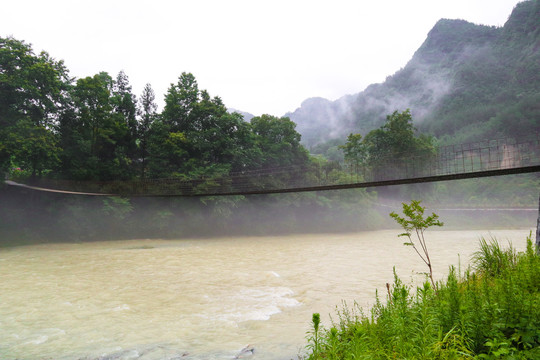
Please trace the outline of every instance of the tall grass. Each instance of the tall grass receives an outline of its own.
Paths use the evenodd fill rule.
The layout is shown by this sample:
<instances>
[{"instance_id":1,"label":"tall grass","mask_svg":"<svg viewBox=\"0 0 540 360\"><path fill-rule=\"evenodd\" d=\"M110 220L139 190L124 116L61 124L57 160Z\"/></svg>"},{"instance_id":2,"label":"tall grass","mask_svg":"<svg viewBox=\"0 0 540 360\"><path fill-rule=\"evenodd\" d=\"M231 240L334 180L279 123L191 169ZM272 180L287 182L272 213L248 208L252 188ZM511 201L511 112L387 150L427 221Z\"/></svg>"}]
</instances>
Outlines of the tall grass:
<instances>
[{"instance_id":1,"label":"tall grass","mask_svg":"<svg viewBox=\"0 0 540 360\"><path fill-rule=\"evenodd\" d=\"M377 294L375 305L367 314L356 304L349 308L345 303L337 313L337 318L328 331L317 324L316 337L310 336L306 358L311 359L530 359L540 359L540 259L530 235L527 239L527 251L519 254L511 246L503 250L495 239L480 239L480 249L473 257L474 268L460 275L452 266L446 279L437 284L436 292L429 281L414 289L404 284L394 272L394 281L384 302Z\"/></svg>"},{"instance_id":2,"label":"tall grass","mask_svg":"<svg viewBox=\"0 0 540 360\"><path fill-rule=\"evenodd\" d=\"M510 242L507 249L503 249L495 238L491 238L489 242L484 238L482 237L479 242L479 249L473 255L473 261L475 269L480 272L494 276L498 275L507 269L507 267L514 267L517 260L517 253Z\"/></svg>"}]
</instances>

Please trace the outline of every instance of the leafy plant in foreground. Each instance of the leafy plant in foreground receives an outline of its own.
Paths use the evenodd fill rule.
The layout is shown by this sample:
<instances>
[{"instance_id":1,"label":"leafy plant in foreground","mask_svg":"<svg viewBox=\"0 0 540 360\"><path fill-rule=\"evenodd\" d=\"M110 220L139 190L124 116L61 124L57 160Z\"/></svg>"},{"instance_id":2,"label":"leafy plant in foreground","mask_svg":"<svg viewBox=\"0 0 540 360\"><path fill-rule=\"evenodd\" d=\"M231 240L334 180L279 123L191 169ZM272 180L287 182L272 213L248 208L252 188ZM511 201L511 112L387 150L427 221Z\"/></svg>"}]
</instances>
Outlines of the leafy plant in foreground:
<instances>
[{"instance_id":1,"label":"leafy plant in foreground","mask_svg":"<svg viewBox=\"0 0 540 360\"><path fill-rule=\"evenodd\" d=\"M392 359L479 359L540 359L540 259L540 255L529 234L526 253L518 253L511 249L502 249L495 239L484 249L482 255L477 255L478 260L486 261L494 253L501 252L513 255L504 257L498 266L500 271L468 270L461 276L452 266L446 280L438 283L439 288L435 291L427 281L413 292L411 287L404 284L394 272L394 283L385 303L377 296L368 316L356 305L349 309L343 303L343 309L338 311L338 322L326 331L317 321L310 332L307 359L311 360L324 359L356 360L361 359L387 360Z\"/></svg>"},{"instance_id":2,"label":"leafy plant in foreground","mask_svg":"<svg viewBox=\"0 0 540 360\"><path fill-rule=\"evenodd\" d=\"M320 323L320 314L318 313L313 313L312 316L312 322L313 330L308 338L308 339L310 343L307 348L311 350L313 354L313 358L317 358L321 350L321 346L320 339L321 336L319 327Z\"/></svg>"},{"instance_id":3,"label":"leafy plant in foreground","mask_svg":"<svg viewBox=\"0 0 540 360\"><path fill-rule=\"evenodd\" d=\"M428 266L429 272L429 278L434 289L436 289L436 285L433 278L432 266L424 234L425 230L433 226L443 226L444 224L438 220L439 216L434 213L424 218L425 207L420 206L421 201L416 200L412 200L410 205L403 203L403 213L405 217L400 216L394 212L390 213L390 215L398 224L402 226L405 231L406 232L398 235L407 237L410 240L403 245L412 246L413 248L422 260ZM418 249L417 245L413 240L411 234L414 232L421 250Z\"/></svg>"},{"instance_id":4,"label":"leafy plant in foreground","mask_svg":"<svg viewBox=\"0 0 540 360\"><path fill-rule=\"evenodd\" d=\"M474 253L473 260L476 270L494 276L499 274L509 266L514 266L517 260L517 254L510 243L508 249L502 249L498 242L493 238L489 243L482 237L480 240L480 249Z\"/></svg>"}]
</instances>

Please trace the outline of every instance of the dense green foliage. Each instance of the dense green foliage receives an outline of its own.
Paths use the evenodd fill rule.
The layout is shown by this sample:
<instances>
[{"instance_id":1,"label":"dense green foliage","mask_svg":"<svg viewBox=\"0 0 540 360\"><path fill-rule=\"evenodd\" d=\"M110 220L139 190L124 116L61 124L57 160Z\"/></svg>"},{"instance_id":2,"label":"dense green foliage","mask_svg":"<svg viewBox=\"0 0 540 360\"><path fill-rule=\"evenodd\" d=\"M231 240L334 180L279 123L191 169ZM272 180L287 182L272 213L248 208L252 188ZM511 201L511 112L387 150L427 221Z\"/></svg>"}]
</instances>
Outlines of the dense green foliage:
<instances>
[{"instance_id":1,"label":"dense green foliage","mask_svg":"<svg viewBox=\"0 0 540 360\"><path fill-rule=\"evenodd\" d=\"M436 151L433 138L422 134L416 136L410 111L408 109L400 113L397 111L387 116L386 121L380 128L370 131L363 139L361 134L350 134L347 139L347 142L338 148L343 149L345 161L352 165L369 167L375 171L379 170L384 171L389 167L394 169L407 165L407 162L421 162L422 159L429 159Z\"/></svg>"},{"instance_id":2,"label":"dense green foliage","mask_svg":"<svg viewBox=\"0 0 540 360\"><path fill-rule=\"evenodd\" d=\"M526 252L517 254L512 248L503 249L495 240L488 243L483 239L474 260L475 271L469 270L461 275L452 267L445 282L440 282L436 293L428 282L413 291L396 276L385 303L378 298L369 315L357 307L351 308L344 307L338 314L338 320L328 329L324 329L317 321L308 337L308 359L488 359L536 359L540 356L540 256L529 236Z\"/></svg>"},{"instance_id":3,"label":"dense green foliage","mask_svg":"<svg viewBox=\"0 0 540 360\"><path fill-rule=\"evenodd\" d=\"M145 87L140 102L133 93L127 75L121 71L115 79L105 72L73 81L63 63L55 60L45 53L35 56L30 45L12 38L1 38L0 107L0 170L6 172L18 167L30 172L32 179L43 176L71 180L125 180L139 178L199 178L203 175L209 177L240 171L287 165L306 165L309 159L306 151L300 144L300 136L295 129L295 124L288 119L264 115L245 122L239 113L229 113L219 97L211 98L207 91L199 89L195 76L183 72L176 83L171 84L165 97L165 108L158 114L153 91L149 84Z\"/></svg>"},{"instance_id":4,"label":"dense green foliage","mask_svg":"<svg viewBox=\"0 0 540 360\"><path fill-rule=\"evenodd\" d=\"M217 180L232 173L288 166L304 168L301 176L326 180L342 179L347 175L338 163L311 156L300 143L301 137L290 118L267 115L258 116L245 121L240 113L229 113L219 97L211 97L207 91L200 89L194 75L184 72L167 90L164 109L159 112L151 85L147 83L140 97L134 95L126 73L120 72L115 79L106 72L78 79L71 78L63 62L55 60L45 53L35 55L30 44L11 38L0 38L0 174L28 183L51 180L58 181L87 181L91 182L173 178L184 180L198 179L196 191L203 192ZM38 239L79 240L146 236L170 237L301 231L356 230L379 223L378 213L365 217L365 222L356 220L372 196L363 190L352 190L339 193L279 195L252 197L208 197L196 199L143 199L89 198L47 193L34 193L24 189L2 186L0 190L0 231L3 239ZM274 181L287 181L286 175Z\"/></svg>"},{"instance_id":5,"label":"dense green foliage","mask_svg":"<svg viewBox=\"0 0 540 360\"><path fill-rule=\"evenodd\" d=\"M57 164L59 155L58 139L51 130L58 124L59 116L66 105L67 92L70 80L63 62L54 60L45 52L35 56L29 45L11 38L0 38L0 172L6 172L10 167L12 157L17 157L20 164L27 167L32 175L40 174L45 170Z\"/></svg>"},{"instance_id":6,"label":"dense green foliage","mask_svg":"<svg viewBox=\"0 0 540 360\"><path fill-rule=\"evenodd\" d=\"M474 140L479 135L491 138L506 136L518 137L527 135L532 131L537 131L539 127L540 104L540 49L537 44L540 39L540 0L522 2L517 5L503 28L481 28L476 26L447 22L440 31L449 34L461 30L463 34L450 53L457 61L450 67L453 86L426 120L424 128L437 136L450 135L452 142L462 142ZM439 49L443 44L432 45L425 43L419 52L432 48ZM447 35L439 40L447 42Z\"/></svg>"}]
</instances>

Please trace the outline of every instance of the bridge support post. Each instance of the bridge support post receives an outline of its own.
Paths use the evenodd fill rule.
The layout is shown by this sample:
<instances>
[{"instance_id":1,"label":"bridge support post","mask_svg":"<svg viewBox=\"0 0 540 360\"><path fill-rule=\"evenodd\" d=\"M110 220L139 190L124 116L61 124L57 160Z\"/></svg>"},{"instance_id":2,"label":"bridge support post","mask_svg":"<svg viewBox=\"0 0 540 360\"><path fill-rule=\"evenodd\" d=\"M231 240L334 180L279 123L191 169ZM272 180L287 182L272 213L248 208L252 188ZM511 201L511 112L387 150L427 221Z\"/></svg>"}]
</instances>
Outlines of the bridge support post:
<instances>
[{"instance_id":1,"label":"bridge support post","mask_svg":"<svg viewBox=\"0 0 540 360\"><path fill-rule=\"evenodd\" d=\"M536 237L536 243L537 251L540 252L540 195L539 197L539 210L537 222Z\"/></svg>"}]
</instances>

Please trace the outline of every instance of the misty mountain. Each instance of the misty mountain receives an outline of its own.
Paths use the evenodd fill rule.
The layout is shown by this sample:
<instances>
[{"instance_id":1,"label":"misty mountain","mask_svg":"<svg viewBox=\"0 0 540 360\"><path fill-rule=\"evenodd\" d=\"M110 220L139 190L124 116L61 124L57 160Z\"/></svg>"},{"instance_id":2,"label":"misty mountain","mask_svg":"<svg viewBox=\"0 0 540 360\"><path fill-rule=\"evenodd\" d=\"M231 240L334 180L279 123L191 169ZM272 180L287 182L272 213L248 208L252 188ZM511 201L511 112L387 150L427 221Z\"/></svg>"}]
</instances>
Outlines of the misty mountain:
<instances>
[{"instance_id":1,"label":"misty mountain","mask_svg":"<svg viewBox=\"0 0 540 360\"><path fill-rule=\"evenodd\" d=\"M466 141L503 136L516 136L540 129L540 0L530 0L518 4L503 27L478 25L462 20L441 19L435 25L424 42L405 66L381 83L371 85L358 94L345 96L335 101L318 98L307 99L293 112L287 114L297 125L297 131L302 134L302 142L309 148L332 139L344 138L351 132L364 134L382 125L388 114L410 108L416 125L419 129L451 142Z\"/></svg>"},{"instance_id":2,"label":"misty mountain","mask_svg":"<svg viewBox=\"0 0 540 360\"><path fill-rule=\"evenodd\" d=\"M232 108L228 108L227 111L229 113L238 113L242 115L244 120L247 122L249 122L255 115L252 114L248 112L246 112Z\"/></svg>"},{"instance_id":3,"label":"misty mountain","mask_svg":"<svg viewBox=\"0 0 540 360\"><path fill-rule=\"evenodd\" d=\"M302 143L310 145L314 145L332 139L343 137L343 129L346 119L346 115L351 112L351 107L355 98L349 95L341 98L335 101L331 101L320 97L316 97L307 99L302 102L301 107L292 113L288 113L284 116L291 117L289 118L298 125L296 129L302 136Z\"/></svg>"}]
</instances>

